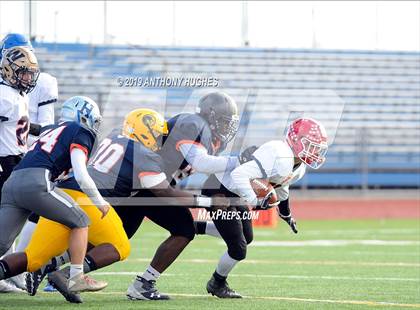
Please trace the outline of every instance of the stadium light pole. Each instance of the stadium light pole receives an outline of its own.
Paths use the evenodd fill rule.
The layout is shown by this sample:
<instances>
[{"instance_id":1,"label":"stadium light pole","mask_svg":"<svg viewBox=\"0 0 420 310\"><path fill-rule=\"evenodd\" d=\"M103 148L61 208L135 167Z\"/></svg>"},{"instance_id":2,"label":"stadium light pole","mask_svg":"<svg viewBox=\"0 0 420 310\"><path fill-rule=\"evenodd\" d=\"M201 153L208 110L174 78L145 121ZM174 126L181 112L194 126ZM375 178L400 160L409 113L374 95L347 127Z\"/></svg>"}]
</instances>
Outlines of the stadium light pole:
<instances>
[{"instance_id":1,"label":"stadium light pole","mask_svg":"<svg viewBox=\"0 0 420 310\"><path fill-rule=\"evenodd\" d=\"M107 44L108 42L107 24L107 1L105 0L103 2L103 21L104 19L103 28L103 44Z\"/></svg>"},{"instance_id":2,"label":"stadium light pole","mask_svg":"<svg viewBox=\"0 0 420 310\"><path fill-rule=\"evenodd\" d=\"M245 47L249 46L248 27L248 1L243 1L242 4L242 45Z\"/></svg>"},{"instance_id":3,"label":"stadium light pole","mask_svg":"<svg viewBox=\"0 0 420 310\"><path fill-rule=\"evenodd\" d=\"M176 1L172 1L172 45L175 46L176 44Z\"/></svg>"},{"instance_id":4,"label":"stadium light pole","mask_svg":"<svg viewBox=\"0 0 420 310\"><path fill-rule=\"evenodd\" d=\"M58 17L58 13L59 13L57 9L55 12L54 10L54 43L57 43L57 27Z\"/></svg>"}]
</instances>

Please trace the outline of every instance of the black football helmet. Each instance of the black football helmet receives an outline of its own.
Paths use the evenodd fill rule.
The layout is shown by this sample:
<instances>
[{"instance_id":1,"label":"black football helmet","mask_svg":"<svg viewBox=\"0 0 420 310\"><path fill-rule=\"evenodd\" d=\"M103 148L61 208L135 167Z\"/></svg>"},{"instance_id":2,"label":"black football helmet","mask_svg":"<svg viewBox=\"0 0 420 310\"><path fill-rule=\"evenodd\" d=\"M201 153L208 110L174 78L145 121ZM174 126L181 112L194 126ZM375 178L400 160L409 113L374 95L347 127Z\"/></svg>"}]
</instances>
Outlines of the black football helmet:
<instances>
[{"instance_id":1,"label":"black football helmet","mask_svg":"<svg viewBox=\"0 0 420 310\"><path fill-rule=\"evenodd\" d=\"M221 92L212 92L200 98L197 111L199 115L207 121L214 137L218 138L222 142L227 143L233 139L237 132L239 123L238 108L236 103L228 94Z\"/></svg>"}]
</instances>

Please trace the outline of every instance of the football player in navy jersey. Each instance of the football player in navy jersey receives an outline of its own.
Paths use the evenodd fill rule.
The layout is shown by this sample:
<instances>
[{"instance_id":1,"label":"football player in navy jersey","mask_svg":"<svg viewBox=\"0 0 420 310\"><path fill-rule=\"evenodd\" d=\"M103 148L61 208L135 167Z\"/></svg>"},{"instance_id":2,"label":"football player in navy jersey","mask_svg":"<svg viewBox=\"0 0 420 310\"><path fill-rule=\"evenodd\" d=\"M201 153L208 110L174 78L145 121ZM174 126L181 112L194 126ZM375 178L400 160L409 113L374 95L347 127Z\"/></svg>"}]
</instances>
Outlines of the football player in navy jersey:
<instances>
[{"instance_id":1,"label":"football player in navy jersey","mask_svg":"<svg viewBox=\"0 0 420 310\"><path fill-rule=\"evenodd\" d=\"M21 162L17 165L9 178L5 183L3 188L0 212L0 256L6 252L22 228L27 218L32 212L61 224L71 230L69 238L69 247L71 255L70 277L67 283L69 290L76 292L101 290L107 283L93 280L83 274L83 260L86 252L89 220L87 216L74 201L71 197L56 187L52 182L60 175L72 169L76 179L82 189L105 216L110 208L109 204L103 199L89 175L86 168L86 163L94 144L95 138L99 128L101 117L97 104L89 98L77 96L69 99L63 104L60 122L45 132L31 148ZM14 269L14 264L20 264L19 259L14 259L16 254L12 254L0 261L0 279L10 278L10 271Z\"/></svg>"},{"instance_id":2,"label":"football player in navy jersey","mask_svg":"<svg viewBox=\"0 0 420 310\"><path fill-rule=\"evenodd\" d=\"M129 113L126 118L122 129L117 129L104 139L96 151L88 168L89 173L104 197L121 210L136 210L136 221L141 221L146 216L161 226L161 213L165 212L174 218L180 207L159 207L154 211L157 198L163 200L159 203L164 204L189 207L210 205L211 199L206 197L197 197L190 193L177 190L170 186L164 172L164 166L161 156L155 152L160 148L162 137L167 134L167 125L162 116L153 110L147 109L138 109ZM134 234L133 221L125 217L123 223L112 207L106 217L101 219L99 213L87 197L81 190L75 178L71 177L59 182L58 186L80 204L81 208L86 212L91 221L89 228L89 243L96 246L87 253L84 263L84 271L89 272L124 259L129 255L130 247L126 231L130 237ZM25 268L32 270L39 268L52 256L60 254L67 249L66 234L62 227L47 219L41 219L36 229L33 237L26 251L28 266L23 265L18 272ZM34 295L40 283L50 269L62 264L69 260L66 253L38 270L27 275L28 293ZM82 303L81 297L68 291L65 285L67 269L53 273L48 277L69 302ZM149 290L143 297L149 299L164 299L158 292ZM45 239L51 234L58 236L53 244L45 245ZM212 202L219 206L223 204L228 205L228 199L216 199ZM143 206L136 205L135 199L144 199ZM137 190L141 193L138 198L131 197ZM144 194L149 191L153 196ZM182 227L182 222L178 224Z\"/></svg>"},{"instance_id":3,"label":"football player in navy jersey","mask_svg":"<svg viewBox=\"0 0 420 310\"><path fill-rule=\"evenodd\" d=\"M164 138L163 148L159 151L165 165L165 173L170 184L174 185L181 179L195 172L210 174L232 170L239 164L237 156L218 156L235 135L237 131L239 120L237 104L231 97L222 92L212 92L201 97L198 104L197 113L185 113L179 114L168 120L169 135ZM133 300L168 299L168 296L158 293L155 287L155 282L159 277L175 260L194 237L195 231L193 218L188 208L178 207L173 207L169 213L166 206L155 206L134 209L134 208L115 207L117 212L124 223L129 237L135 233L145 215L162 227L169 231L171 235L159 246L150 264L143 273L138 275L128 289L127 294L128 298ZM209 204L205 207L210 207L215 205L214 201L206 200Z\"/></svg>"},{"instance_id":4,"label":"football player in navy jersey","mask_svg":"<svg viewBox=\"0 0 420 310\"><path fill-rule=\"evenodd\" d=\"M237 106L234 100L226 94L221 92L212 92L202 97L199 101L198 110L195 114L185 113L177 115L168 121L169 135L163 137L164 143L158 154L162 157L164 165L164 173L157 173L153 171L143 175L150 183L155 185L152 191L140 191L134 196L141 197L173 197L175 190L168 186L169 183L174 184L183 177L196 171L210 174L219 172L230 171L239 164L238 157L234 156L217 156L236 133L239 119ZM169 296L159 293L155 286L156 281L162 272L170 266L194 237L195 233L194 221L190 211L182 206L175 206L169 207L163 203L160 205L155 203L150 206L132 207L114 205L115 210L123 222L125 231L130 239L138 229L145 216L170 232L170 236L159 246L150 264L143 274L138 275L128 289L127 297L132 300L156 300L169 299ZM196 197L196 205L207 207L227 206L229 202L219 197L207 198L209 197ZM148 140L155 141L153 131L143 135L137 135L139 140L147 144ZM101 158L94 155L95 162ZM169 199L166 204L171 203ZM88 255L92 258L90 251Z\"/></svg>"}]
</instances>

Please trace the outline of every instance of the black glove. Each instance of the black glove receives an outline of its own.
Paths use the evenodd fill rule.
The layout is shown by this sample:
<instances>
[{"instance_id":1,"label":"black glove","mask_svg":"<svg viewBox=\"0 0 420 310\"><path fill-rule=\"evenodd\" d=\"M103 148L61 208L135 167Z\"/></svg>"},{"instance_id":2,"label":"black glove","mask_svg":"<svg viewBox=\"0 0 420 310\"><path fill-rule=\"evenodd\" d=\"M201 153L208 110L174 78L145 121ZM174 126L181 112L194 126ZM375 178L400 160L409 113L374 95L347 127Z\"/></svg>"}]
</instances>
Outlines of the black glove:
<instances>
[{"instance_id":1,"label":"black glove","mask_svg":"<svg viewBox=\"0 0 420 310\"><path fill-rule=\"evenodd\" d=\"M30 134L34 136L39 136L41 134L41 130L42 126L38 124L32 123L30 123L29 135Z\"/></svg>"},{"instance_id":2,"label":"black glove","mask_svg":"<svg viewBox=\"0 0 420 310\"><path fill-rule=\"evenodd\" d=\"M292 231L296 234L298 233L297 226L295 219L290 215L288 216L284 216L280 214L279 214L282 219L289 225Z\"/></svg>"},{"instance_id":3,"label":"black glove","mask_svg":"<svg viewBox=\"0 0 420 310\"><path fill-rule=\"evenodd\" d=\"M243 151L242 152L239 156L239 160L240 164L242 164L252 160L252 154L256 151L258 147L256 146L251 146L249 147L248 147Z\"/></svg>"},{"instance_id":4,"label":"black glove","mask_svg":"<svg viewBox=\"0 0 420 310\"><path fill-rule=\"evenodd\" d=\"M260 199L258 204L255 209L258 210L267 210L271 208L275 207L279 204L277 203L270 204L269 201L271 197L274 193L273 192L269 192L264 198Z\"/></svg>"}]
</instances>

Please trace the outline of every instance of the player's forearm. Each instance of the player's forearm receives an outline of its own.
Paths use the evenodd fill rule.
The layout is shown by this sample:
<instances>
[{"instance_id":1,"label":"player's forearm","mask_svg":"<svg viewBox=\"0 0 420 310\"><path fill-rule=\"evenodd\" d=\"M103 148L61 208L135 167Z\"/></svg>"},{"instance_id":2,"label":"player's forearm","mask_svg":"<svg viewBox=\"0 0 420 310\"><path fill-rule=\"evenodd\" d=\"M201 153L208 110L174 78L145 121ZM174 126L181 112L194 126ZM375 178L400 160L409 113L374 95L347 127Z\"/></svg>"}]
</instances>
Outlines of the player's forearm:
<instances>
[{"instance_id":1,"label":"player's forearm","mask_svg":"<svg viewBox=\"0 0 420 310\"><path fill-rule=\"evenodd\" d=\"M180 150L186 160L192 167L195 171L207 174L212 174L220 172L231 171L238 166L239 162L238 157L228 156L217 156L209 155L206 150L202 147L192 144L184 144L180 146Z\"/></svg>"},{"instance_id":2,"label":"player's forearm","mask_svg":"<svg viewBox=\"0 0 420 310\"><path fill-rule=\"evenodd\" d=\"M74 176L81 189L91 200L96 206L102 206L108 204L103 198L99 192L94 182L88 173L86 166L86 156L82 150L78 149L73 149L71 153L71 159Z\"/></svg>"}]
</instances>

